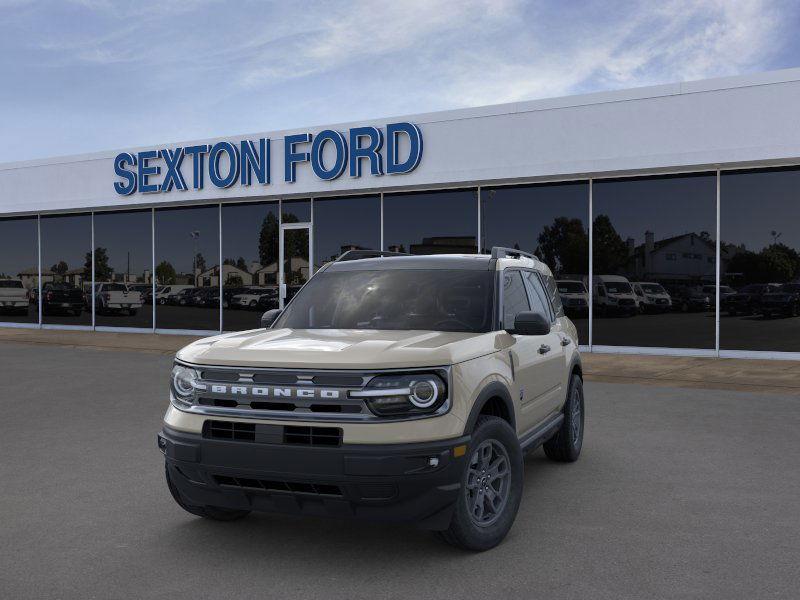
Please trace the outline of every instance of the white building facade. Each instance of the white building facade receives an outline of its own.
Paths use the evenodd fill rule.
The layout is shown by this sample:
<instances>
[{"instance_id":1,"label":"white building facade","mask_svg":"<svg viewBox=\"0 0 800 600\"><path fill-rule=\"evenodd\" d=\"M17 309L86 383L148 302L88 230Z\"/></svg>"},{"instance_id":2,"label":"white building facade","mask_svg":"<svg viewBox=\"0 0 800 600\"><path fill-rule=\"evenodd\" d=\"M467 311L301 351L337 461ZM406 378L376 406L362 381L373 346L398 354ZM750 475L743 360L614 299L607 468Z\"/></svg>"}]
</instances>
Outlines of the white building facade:
<instances>
[{"instance_id":1,"label":"white building facade","mask_svg":"<svg viewBox=\"0 0 800 600\"><path fill-rule=\"evenodd\" d=\"M415 252L486 252L498 245L534 251L551 266L558 278L584 281L588 291L597 275L619 275L634 281L652 278L676 299L693 297L708 284L732 287L750 298L747 311L733 317L721 293L668 313L616 317L578 310L574 316L584 348L594 351L800 358L800 320L793 306L794 282L800 281L800 94L800 68L762 74L267 133L261 133L0 165L0 291L22 280L29 302L28 311L0 304L0 326L103 329L173 333L233 331L257 327L260 310L283 305L319 266L352 248ZM94 294L85 294L82 311L64 297L90 282L123 282L147 304L133 314L96 314ZM764 284L778 284L786 317L766 320L760 312ZM179 299L157 294L167 284L185 290ZM241 293L257 301L248 311L233 301Z\"/></svg>"}]
</instances>

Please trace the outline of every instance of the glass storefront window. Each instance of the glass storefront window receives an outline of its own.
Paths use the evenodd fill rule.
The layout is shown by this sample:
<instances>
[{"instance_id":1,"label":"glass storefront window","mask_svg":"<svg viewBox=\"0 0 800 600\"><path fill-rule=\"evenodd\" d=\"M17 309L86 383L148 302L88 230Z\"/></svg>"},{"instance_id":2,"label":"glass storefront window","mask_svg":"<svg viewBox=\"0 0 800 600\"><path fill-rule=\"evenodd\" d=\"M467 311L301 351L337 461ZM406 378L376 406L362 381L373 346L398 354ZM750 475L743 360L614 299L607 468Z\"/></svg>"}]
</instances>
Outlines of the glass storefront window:
<instances>
[{"instance_id":1,"label":"glass storefront window","mask_svg":"<svg viewBox=\"0 0 800 600\"><path fill-rule=\"evenodd\" d=\"M42 322L48 324L92 326L91 306L92 256L91 242L92 228L92 218L90 214L41 217L42 289Z\"/></svg>"},{"instance_id":2,"label":"glass storefront window","mask_svg":"<svg viewBox=\"0 0 800 600\"><path fill-rule=\"evenodd\" d=\"M721 233L720 348L724 350L775 351L800 352L800 194L800 168L754 171L726 172L721 173Z\"/></svg>"},{"instance_id":3,"label":"glass storefront window","mask_svg":"<svg viewBox=\"0 0 800 600\"><path fill-rule=\"evenodd\" d=\"M314 270L318 269L327 262L334 260L344 252L354 249L380 250L380 196L367 196L365 197L355 197L320 199L314 199L314 221L313 236Z\"/></svg>"},{"instance_id":4,"label":"glass storefront window","mask_svg":"<svg viewBox=\"0 0 800 600\"><path fill-rule=\"evenodd\" d=\"M155 210L155 271L157 287L155 296L156 306L156 327L163 329L201 330L216 331L220 327L219 310L220 305L219 286L219 206L209 206Z\"/></svg>"},{"instance_id":5,"label":"glass storefront window","mask_svg":"<svg viewBox=\"0 0 800 600\"><path fill-rule=\"evenodd\" d=\"M39 321L37 296L38 284L38 226L36 217L0 219L0 322L35 323Z\"/></svg>"},{"instance_id":6,"label":"glass storefront window","mask_svg":"<svg viewBox=\"0 0 800 600\"><path fill-rule=\"evenodd\" d=\"M713 293L716 277L716 175L705 174L594 181L593 186L593 295L594 319L593 344L602 345L710 349L715 347L715 302Z\"/></svg>"},{"instance_id":7,"label":"glass storefront window","mask_svg":"<svg viewBox=\"0 0 800 600\"><path fill-rule=\"evenodd\" d=\"M264 202L262 203L230 204L222 206L223 306L223 330L228 331L239 331L260 327L260 316L267 310L278 307L278 289L277 285L279 230L278 202Z\"/></svg>"},{"instance_id":8,"label":"glass storefront window","mask_svg":"<svg viewBox=\"0 0 800 600\"><path fill-rule=\"evenodd\" d=\"M385 194L384 199L384 250L417 254L477 253L477 189L468 190L397 194Z\"/></svg>"},{"instance_id":9,"label":"glass storefront window","mask_svg":"<svg viewBox=\"0 0 800 600\"><path fill-rule=\"evenodd\" d=\"M580 344L588 344L588 322L589 216L589 182L570 182L566 183L489 188L481 188L481 238L482 252L487 253L495 246L514 248L534 253L551 268L555 276L559 296L566 313L577 326Z\"/></svg>"},{"instance_id":10,"label":"glass storefront window","mask_svg":"<svg viewBox=\"0 0 800 600\"><path fill-rule=\"evenodd\" d=\"M285 200L280 204L282 205L283 223L298 223L296 222L306 223L311 221L311 204L310 200Z\"/></svg>"},{"instance_id":11,"label":"glass storefront window","mask_svg":"<svg viewBox=\"0 0 800 600\"><path fill-rule=\"evenodd\" d=\"M95 325L109 327L152 328L152 211L145 211L94 213L94 223Z\"/></svg>"}]
</instances>

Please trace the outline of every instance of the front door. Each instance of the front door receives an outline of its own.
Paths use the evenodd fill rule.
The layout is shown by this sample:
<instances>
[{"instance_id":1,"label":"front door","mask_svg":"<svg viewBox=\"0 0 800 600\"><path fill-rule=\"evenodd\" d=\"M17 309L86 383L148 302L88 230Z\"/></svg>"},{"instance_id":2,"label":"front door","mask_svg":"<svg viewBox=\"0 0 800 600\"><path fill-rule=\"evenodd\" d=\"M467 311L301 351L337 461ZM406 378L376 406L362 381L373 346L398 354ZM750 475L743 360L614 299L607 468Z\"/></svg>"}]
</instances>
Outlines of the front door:
<instances>
[{"instance_id":1,"label":"front door","mask_svg":"<svg viewBox=\"0 0 800 600\"><path fill-rule=\"evenodd\" d=\"M279 274L279 306L282 310L285 305L308 279L311 274L310 256L311 252L310 223L291 223L282 225L280 231Z\"/></svg>"}]
</instances>

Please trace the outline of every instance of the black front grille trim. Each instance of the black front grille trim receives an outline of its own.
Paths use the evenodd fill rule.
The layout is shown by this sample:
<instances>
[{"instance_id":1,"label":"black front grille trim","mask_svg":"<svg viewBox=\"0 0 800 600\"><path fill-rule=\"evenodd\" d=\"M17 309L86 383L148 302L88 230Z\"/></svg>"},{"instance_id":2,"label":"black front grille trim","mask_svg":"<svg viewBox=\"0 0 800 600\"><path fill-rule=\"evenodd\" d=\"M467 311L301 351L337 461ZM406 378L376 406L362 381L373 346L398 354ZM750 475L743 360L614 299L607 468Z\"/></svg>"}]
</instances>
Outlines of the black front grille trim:
<instances>
[{"instance_id":1,"label":"black front grille trim","mask_svg":"<svg viewBox=\"0 0 800 600\"><path fill-rule=\"evenodd\" d=\"M256 441L256 425L252 423L210 420L203 424L203 436L215 439L223 439L243 441Z\"/></svg>"},{"instance_id":2,"label":"black front grille trim","mask_svg":"<svg viewBox=\"0 0 800 600\"><path fill-rule=\"evenodd\" d=\"M270 493L281 493L310 495L334 497L344 497L341 486L330 484L268 480L236 477L221 475L213 475L214 482L221 487L237 488L248 490L262 491Z\"/></svg>"},{"instance_id":3,"label":"black front grille trim","mask_svg":"<svg viewBox=\"0 0 800 600\"><path fill-rule=\"evenodd\" d=\"M336 447L341 446L342 440L342 429L333 427L293 426L284 426L284 443L294 445L323 446L332 446Z\"/></svg>"}]
</instances>

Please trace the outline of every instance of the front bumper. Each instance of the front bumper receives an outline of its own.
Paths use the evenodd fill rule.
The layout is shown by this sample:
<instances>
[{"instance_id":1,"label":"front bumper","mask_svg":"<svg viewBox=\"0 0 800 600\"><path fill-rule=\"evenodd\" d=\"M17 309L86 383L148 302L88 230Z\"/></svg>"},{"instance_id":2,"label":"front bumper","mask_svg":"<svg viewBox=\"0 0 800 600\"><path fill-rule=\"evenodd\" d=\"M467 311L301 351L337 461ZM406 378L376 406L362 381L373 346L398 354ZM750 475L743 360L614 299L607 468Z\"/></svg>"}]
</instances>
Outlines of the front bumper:
<instances>
[{"instance_id":1,"label":"front bumper","mask_svg":"<svg viewBox=\"0 0 800 600\"><path fill-rule=\"evenodd\" d=\"M165 426L158 435L158 447L164 454L171 479L188 503L238 509L297 514L344 517L414 524L425 529L442 530L449 525L453 509L460 490L466 454L456 457L452 449L469 444L469 436L443 441L408 444L346 444L336 447L326 447L211 439L199 434L179 431Z\"/></svg>"}]
</instances>

